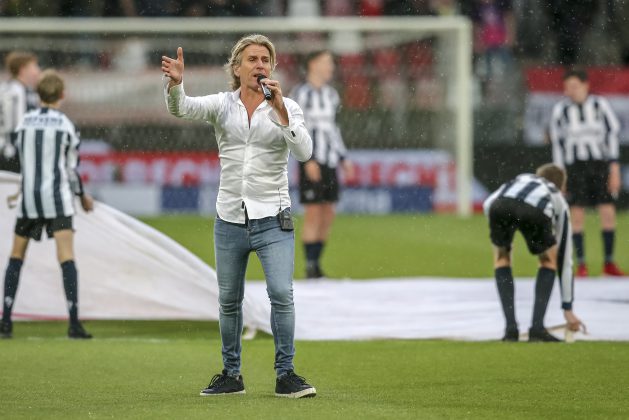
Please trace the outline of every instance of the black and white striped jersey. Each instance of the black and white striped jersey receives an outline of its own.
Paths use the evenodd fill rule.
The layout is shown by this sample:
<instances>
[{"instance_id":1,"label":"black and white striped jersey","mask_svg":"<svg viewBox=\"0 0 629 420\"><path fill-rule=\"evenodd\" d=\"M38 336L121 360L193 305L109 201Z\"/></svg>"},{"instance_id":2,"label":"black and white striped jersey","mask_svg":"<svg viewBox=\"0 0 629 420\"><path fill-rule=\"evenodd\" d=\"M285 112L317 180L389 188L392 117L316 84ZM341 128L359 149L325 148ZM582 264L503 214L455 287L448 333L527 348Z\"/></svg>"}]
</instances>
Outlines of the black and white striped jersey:
<instances>
[{"instance_id":1,"label":"black and white striped jersey","mask_svg":"<svg viewBox=\"0 0 629 420\"><path fill-rule=\"evenodd\" d=\"M17 134L16 145L20 158L22 181L22 197L18 209L18 218L51 218L74 215L73 195L83 195L80 178L76 170L79 162L79 155L78 150L80 141L73 124L63 113L57 110L46 108L41 108L27 113L16 129Z\"/></svg>"},{"instance_id":2,"label":"black and white striped jersey","mask_svg":"<svg viewBox=\"0 0 629 420\"><path fill-rule=\"evenodd\" d=\"M337 167L338 163L344 159L347 152L340 130L336 122L336 118L340 105L340 97L337 91L329 85L325 85L318 89L307 83L303 83L296 86L291 92L290 97L298 103L304 112L305 124L310 133L313 143L313 149L312 158L321 164L333 168Z\"/></svg>"},{"instance_id":3,"label":"black and white striped jersey","mask_svg":"<svg viewBox=\"0 0 629 420\"><path fill-rule=\"evenodd\" d=\"M561 192L553 183L533 174L521 174L514 179L502 185L487 198L483 205L485 214L489 215L490 207L496 199L504 197L514 199L539 209L552 221L555 236L558 246L558 257L557 264L560 281L562 301L565 309L569 308L573 300L573 277L572 244L572 233L570 219L569 207Z\"/></svg>"},{"instance_id":4,"label":"black and white striped jersey","mask_svg":"<svg viewBox=\"0 0 629 420\"><path fill-rule=\"evenodd\" d=\"M39 107L39 98L38 94L15 79L11 79L0 84L0 150L5 145L14 143L15 137L15 129L26 113Z\"/></svg>"},{"instance_id":5,"label":"black and white striped jersey","mask_svg":"<svg viewBox=\"0 0 629 420\"><path fill-rule=\"evenodd\" d=\"M589 95L583 104L578 104L566 99L556 104L553 109L550 125L550 136L552 144L553 162L560 167L572 165L576 161L614 161L618 159L619 153L619 143L618 136L620 128L620 124L609 103L605 98L594 95Z\"/></svg>"}]
</instances>

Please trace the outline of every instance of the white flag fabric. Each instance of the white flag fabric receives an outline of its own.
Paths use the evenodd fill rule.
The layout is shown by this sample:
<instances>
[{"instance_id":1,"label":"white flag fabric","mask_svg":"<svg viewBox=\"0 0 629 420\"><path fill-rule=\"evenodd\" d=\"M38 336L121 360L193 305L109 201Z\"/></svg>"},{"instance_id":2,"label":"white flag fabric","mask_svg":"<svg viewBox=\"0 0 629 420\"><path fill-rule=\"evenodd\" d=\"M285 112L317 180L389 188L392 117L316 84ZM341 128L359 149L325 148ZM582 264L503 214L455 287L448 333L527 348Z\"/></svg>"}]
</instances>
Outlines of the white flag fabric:
<instances>
[{"instance_id":1,"label":"white flag fabric","mask_svg":"<svg viewBox=\"0 0 629 420\"><path fill-rule=\"evenodd\" d=\"M173 319L218 320L218 289L215 271L183 247L149 226L102 203L96 203L95 211L87 215L79 210L75 218L75 251L79 274L79 294L80 316L86 319ZM434 338L465 340L494 340L501 337L504 323L494 282L490 279L409 278L396 279L295 282L296 338L303 340L341 340ZM67 317L60 268L56 260L54 241L45 239L41 243L31 242L23 269L14 311L16 319L63 319ZM577 339L604 340L629 340L629 280L625 279L582 279L576 283L575 313L588 325L590 336L577 335ZM270 333L270 306L264 282L247 282L244 306L245 326ZM5 197L18 191L18 176L0 171L0 264L7 264L16 212L6 207ZM530 279L517 279L516 284L516 309L521 332L525 332L530 324L534 295L534 282ZM546 319L548 326L564 323L560 306L558 286L554 288Z\"/></svg>"},{"instance_id":2,"label":"white flag fabric","mask_svg":"<svg viewBox=\"0 0 629 420\"><path fill-rule=\"evenodd\" d=\"M194 255L173 240L143 223L98 201L92 213L86 214L80 209L74 218L75 238L75 257L79 274L79 314L84 319L185 319L218 320L218 288L215 271ZM31 241L22 271L14 311L14 319L50 319L67 318L67 313L60 268L57 261L54 240L48 240L44 234L41 242ZM4 268L10 252L16 215L15 209L8 209L5 198L19 190L19 175L0 171L0 263ZM264 302L254 301L245 295L244 312L246 326L270 332L269 319L270 310Z\"/></svg>"}]
</instances>

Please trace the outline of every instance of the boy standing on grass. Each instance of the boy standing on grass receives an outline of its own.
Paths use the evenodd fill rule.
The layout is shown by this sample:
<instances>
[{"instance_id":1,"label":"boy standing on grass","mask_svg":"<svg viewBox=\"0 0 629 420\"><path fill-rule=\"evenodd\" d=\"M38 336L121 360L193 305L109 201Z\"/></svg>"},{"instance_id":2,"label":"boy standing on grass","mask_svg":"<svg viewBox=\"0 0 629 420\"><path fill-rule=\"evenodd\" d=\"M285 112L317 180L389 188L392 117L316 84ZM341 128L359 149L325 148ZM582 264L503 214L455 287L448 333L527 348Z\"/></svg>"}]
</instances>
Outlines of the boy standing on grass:
<instances>
[{"instance_id":1,"label":"boy standing on grass","mask_svg":"<svg viewBox=\"0 0 629 420\"><path fill-rule=\"evenodd\" d=\"M83 192L81 181L76 169L79 161L78 147L80 142L73 124L58 108L64 96L64 82L56 72L50 70L43 73L37 87L42 107L26 114L16 129L17 136L16 143L21 165L21 198L18 203L13 245L5 276L2 320L0 324L0 338L12 338L12 323L11 316L19 281L19 277L30 238L39 241L45 227L48 237L54 237L56 243L58 260L61 266L70 319L68 337L78 339L87 339L93 337L85 331L78 318L77 272L73 252L73 222L74 209L73 196L78 194L83 209L87 212L93 210L93 199Z\"/></svg>"},{"instance_id":2,"label":"boy standing on grass","mask_svg":"<svg viewBox=\"0 0 629 420\"><path fill-rule=\"evenodd\" d=\"M572 312L573 292L573 285L571 231L569 208L561 193L565 190L566 176L564 171L556 165L547 164L538 168L535 174L523 174L504 184L484 202L484 210L489 219L490 235L494 248L494 260L495 276L499 295L506 321L506 327L503 341L519 341L519 332L515 316L514 297L514 284L511 266L511 249L514 235L517 229L523 234L530 253L538 256L540 264L536 279L535 296L532 324L529 330L529 341L556 342L560 340L549 333L544 326L544 318L556 275L560 278L562 308L570 330L578 332L581 322Z\"/></svg>"}]
</instances>

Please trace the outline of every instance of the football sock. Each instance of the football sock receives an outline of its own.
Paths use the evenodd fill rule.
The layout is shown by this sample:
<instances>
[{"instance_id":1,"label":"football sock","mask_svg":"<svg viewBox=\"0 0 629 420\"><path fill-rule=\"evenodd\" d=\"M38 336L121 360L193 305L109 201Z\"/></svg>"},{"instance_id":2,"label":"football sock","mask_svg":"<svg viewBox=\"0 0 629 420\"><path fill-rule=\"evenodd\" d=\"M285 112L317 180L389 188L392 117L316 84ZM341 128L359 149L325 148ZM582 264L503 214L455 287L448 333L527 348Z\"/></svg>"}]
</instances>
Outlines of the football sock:
<instances>
[{"instance_id":1,"label":"football sock","mask_svg":"<svg viewBox=\"0 0 629 420\"><path fill-rule=\"evenodd\" d=\"M323 244L322 242L312 242L308 243L304 243L305 254L308 266L314 267L318 266Z\"/></svg>"},{"instance_id":2,"label":"football sock","mask_svg":"<svg viewBox=\"0 0 629 420\"><path fill-rule=\"evenodd\" d=\"M5 273L4 289L3 310L2 321L10 321L14 302L18 286L20 273L23 262L21 259L14 258L10 258Z\"/></svg>"},{"instance_id":3,"label":"football sock","mask_svg":"<svg viewBox=\"0 0 629 420\"><path fill-rule=\"evenodd\" d=\"M535 289L535 299L533 312L532 329L536 330L540 330L544 328L544 319L547 307L550 297L555 279L556 271L545 267L538 268Z\"/></svg>"},{"instance_id":4,"label":"football sock","mask_svg":"<svg viewBox=\"0 0 629 420\"><path fill-rule=\"evenodd\" d=\"M603 230L602 235L604 246L604 254L605 262L608 263L613 261L614 242L615 238L615 230Z\"/></svg>"},{"instance_id":5,"label":"football sock","mask_svg":"<svg viewBox=\"0 0 629 420\"><path fill-rule=\"evenodd\" d=\"M495 276L498 292L502 306L506 321L507 329L515 329L517 326L515 315L514 300L514 282L511 267L501 267L495 269Z\"/></svg>"},{"instance_id":6,"label":"football sock","mask_svg":"<svg viewBox=\"0 0 629 420\"><path fill-rule=\"evenodd\" d=\"M572 237L576 255L577 257L577 262L582 265L585 261L584 237L584 233L580 232L581 233L573 233Z\"/></svg>"},{"instance_id":7,"label":"football sock","mask_svg":"<svg viewBox=\"0 0 629 420\"><path fill-rule=\"evenodd\" d=\"M73 260L69 260L64 262L61 264L64 288L67 300L70 322L72 324L78 323L78 309L77 305L78 297L78 289L77 272L75 264Z\"/></svg>"}]
</instances>

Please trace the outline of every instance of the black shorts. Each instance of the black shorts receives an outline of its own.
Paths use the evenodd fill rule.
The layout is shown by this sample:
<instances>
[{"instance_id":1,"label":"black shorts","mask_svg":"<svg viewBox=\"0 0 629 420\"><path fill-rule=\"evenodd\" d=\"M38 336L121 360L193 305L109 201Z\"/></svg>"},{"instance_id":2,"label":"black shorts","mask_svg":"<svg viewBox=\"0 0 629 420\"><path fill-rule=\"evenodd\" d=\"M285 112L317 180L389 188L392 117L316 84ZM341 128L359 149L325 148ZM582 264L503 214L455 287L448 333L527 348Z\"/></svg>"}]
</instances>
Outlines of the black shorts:
<instances>
[{"instance_id":1,"label":"black shorts","mask_svg":"<svg viewBox=\"0 0 629 420\"><path fill-rule=\"evenodd\" d=\"M304 204L333 203L337 202L339 198L339 186L336 168L332 168L325 165L319 164L321 172L321 179L318 183L308 180L305 174L305 163L300 162L300 203Z\"/></svg>"},{"instance_id":2,"label":"black shorts","mask_svg":"<svg viewBox=\"0 0 629 420\"><path fill-rule=\"evenodd\" d=\"M603 161L578 161L567 167L567 201L571 206L590 207L594 207L600 204L609 204L615 202L608 189L609 162Z\"/></svg>"},{"instance_id":3,"label":"black shorts","mask_svg":"<svg viewBox=\"0 0 629 420\"><path fill-rule=\"evenodd\" d=\"M55 232L68 229L73 231L73 220L72 216L64 216L51 219L44 219L42 218L38 219L18 218L16 222L14 233L19 236L30 238L39 241L41 238L44 227L49 238L53 238Z\"/></svg>"},{"instance_id":4,"label":"black shorts","mask_svg":"<svg viewBox=\"0 0 629 420\"><path fill-rule=\"evenodd\" d=\"M502 197L495 200L490 207L489 214L490 237L493 244L510 250L516 230L520 231L524 237L528 248L531 253L536 255L545 251L557 243L553 231L552 220L539 209L516 199Z\"/></svg>"}]
</instances>

